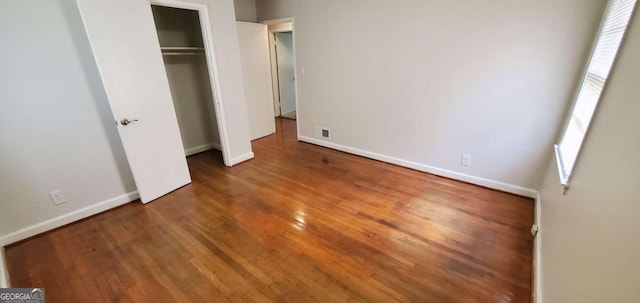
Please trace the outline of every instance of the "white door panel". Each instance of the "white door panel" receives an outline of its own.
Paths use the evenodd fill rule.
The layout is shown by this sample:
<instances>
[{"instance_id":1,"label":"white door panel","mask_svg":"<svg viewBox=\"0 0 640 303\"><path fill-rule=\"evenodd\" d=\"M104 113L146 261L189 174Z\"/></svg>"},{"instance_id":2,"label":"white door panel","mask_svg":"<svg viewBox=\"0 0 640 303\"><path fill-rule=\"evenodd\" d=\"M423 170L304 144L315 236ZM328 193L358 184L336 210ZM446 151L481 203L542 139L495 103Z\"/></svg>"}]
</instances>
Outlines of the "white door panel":
<instances>
[{"instance_id":1,"label":"white door panel","mask_svg":"<svg viewBox=\"0 0 640 303\"><path fill-rule=\"evenodd\" d=\"M145 0L111 0L107 1L77 0L78 5L87 34L115 119L119 121L126 118L139 120L126 125L119 124L118 129L142 202L146 203L191 182L174 109L149 2Z\"/></svg>"},{"instance_id":2,"label":"white door panel","mask_svg":"<svg viewBox=\"0 0 640 303\"><path fill-rule=\"evenodd\" d=\"M242 66L245 96L248 114L251 139L252 140L269 135L275 132L275 126L273 102L273 91L271 79L271 73L269 51L268 33L266 25L246 22L237 22L237 26L239 43Z\"/></svg>"}]
</instances>

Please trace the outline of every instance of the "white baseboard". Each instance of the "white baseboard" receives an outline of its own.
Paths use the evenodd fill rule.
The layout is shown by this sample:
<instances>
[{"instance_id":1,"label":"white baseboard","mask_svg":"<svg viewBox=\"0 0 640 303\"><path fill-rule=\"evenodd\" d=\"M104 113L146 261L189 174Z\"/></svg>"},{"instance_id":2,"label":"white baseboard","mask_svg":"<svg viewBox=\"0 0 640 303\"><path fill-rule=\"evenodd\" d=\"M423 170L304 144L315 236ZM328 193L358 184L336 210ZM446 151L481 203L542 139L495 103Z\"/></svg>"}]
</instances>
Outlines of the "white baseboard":
<instances>
[{"instance_id":1,"label":"white baseboard","mask_svg":"<svg viewBox=\"0 0 640 303\"><path fill-rule=\"evenodd\" d=\"M0 288L8 288L9 286L8 271L7 273L6 261L4 251L4 247L0 247Z\"/></svg>"},{"instance_id":2,"label":"white baseboard","mask_svg":"<svg viewBox=\"0 0 640 303\"><path fill-rule=\"evenodd\" d=\"M349 153L401 166L457 180L518 195L533 198L537 198L537 191L519 186L474 176L427 165L367 151L337 144L319 139L303 136L299 136L297 140L309 143Z\"/></svg>"},{"instance_id":3,"label":"white baseboard","mask_svg":"<svg viewBox=\"0 0 640 303\"><path fill-rule=\"evenodd\" d=\"M221 145L218 143L209 143L207 144L206 144L187 149L185 150L185 154L186 156L190 156L199 153L209 150L214 149L221 151Z\"/></svg>"},{"instance_id":4,"label":"white baseboard","mask_svg":"<svg viewBox=\"0 0 640 303\"><path fill-rule=\"evenodd\" d=\"M534 222L539 228L538 232L534 240L533 255L533 303L542 303L542 270L541 239L542 232L541 225L541 205L542 201L541 199L541 195L538 193L535 200L535 209Z\"/></svg>"},{"instance_id":5,"label":"white baseboard","mask_svg":"<svg viewBox=\"0 0 640 303\"><path fill-rule=\"evenodd\" d=\"M273 131L267 134L263 134L259 135L256 137L251 139L252 142L272 135L276 132L275 131L274 129Z\"/></svg>"},{"instance_id":6,"label":"white baseboard","mask_svg":"<svg viewBox=\"0 0 640 303\"><path fill-rule=\"evenodd\" d=\"M254 153L252 152L250 152L243 155L238 156L231 159L230 164L229 166L233 166L240 163L254 158Z\"/></svg>"},{"instance_id":7,"label":"white baseboard","mask_svg":"<svg viewBox=\"0 0 640 303\"><path fill-rule=\"evenodd\" d=\"M6 235L0 236L0 247L2 247L28 238L36 235L65 225L91 216L113 208L117 207L135 200L139 198L138 192L137 191L126 194L104 201L100 202L78 210L27 227Z\"/></svg>"}]
</instances>

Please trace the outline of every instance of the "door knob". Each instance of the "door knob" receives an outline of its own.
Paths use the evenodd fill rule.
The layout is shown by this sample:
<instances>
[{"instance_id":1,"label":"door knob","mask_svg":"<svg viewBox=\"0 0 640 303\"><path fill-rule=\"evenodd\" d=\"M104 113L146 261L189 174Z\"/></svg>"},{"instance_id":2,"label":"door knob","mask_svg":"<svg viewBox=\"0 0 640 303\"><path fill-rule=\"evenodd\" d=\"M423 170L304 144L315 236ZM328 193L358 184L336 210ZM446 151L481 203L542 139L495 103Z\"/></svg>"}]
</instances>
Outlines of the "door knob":
<instances>
[{"instance_id":1,"label":"door knob","mask_svg":"<svg viewBox=\"0 0 640 303\"><path fill-rule=\"evenodd\" d=\"M136 122L139 120L137 119L130 120L126 118L120 121L121 125L125 126L131 123Z\"/></svg>"}]
</instances>

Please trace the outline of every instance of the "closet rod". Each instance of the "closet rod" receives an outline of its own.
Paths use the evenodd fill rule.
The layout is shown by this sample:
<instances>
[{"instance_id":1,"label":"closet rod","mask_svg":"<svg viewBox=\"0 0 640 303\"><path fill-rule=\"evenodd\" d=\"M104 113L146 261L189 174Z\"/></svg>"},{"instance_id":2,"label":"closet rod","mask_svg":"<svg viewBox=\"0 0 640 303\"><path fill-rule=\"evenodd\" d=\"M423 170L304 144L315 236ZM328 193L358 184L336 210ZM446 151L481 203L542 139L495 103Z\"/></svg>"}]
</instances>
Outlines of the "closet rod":
<instances>
[{"instance_id":1,"label":"closet rod","mask_svg":"<svg viewBox=\"0 0 640 303\"><path fill-rule=\"evenodd\" d=\"M204 48L202 47L161 47L161 50L164 51L204 51Z\"/></svg>"},{"instance_id":2,"label":"closet rod","mask_svg":"<svg viewBox=\"0 0 640 303\"><path fill-rule=\"evenodd\" d=\"M165 56L178 56L182 55L187 56L194 56L199 55L204 53L190 52L162 52L162 55Z\"/></svg>"}]
</instances>

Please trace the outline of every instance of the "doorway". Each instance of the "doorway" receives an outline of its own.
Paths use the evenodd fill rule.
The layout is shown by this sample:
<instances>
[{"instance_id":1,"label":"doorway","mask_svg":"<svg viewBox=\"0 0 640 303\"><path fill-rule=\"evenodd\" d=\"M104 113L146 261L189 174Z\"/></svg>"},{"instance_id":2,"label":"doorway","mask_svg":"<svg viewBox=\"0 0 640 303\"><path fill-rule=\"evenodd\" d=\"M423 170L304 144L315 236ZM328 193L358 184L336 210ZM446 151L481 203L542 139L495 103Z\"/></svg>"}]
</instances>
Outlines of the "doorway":
<instances>
[{"instance_id":1,"label":"doorway","mask_svg":"<svg viewBox=\"0 0 640 303\"><path fill-rule=\"evenodd\" d=\"M160 44L164 64L182 140L184 150L186 157L205 152L221 154L222 148L218 121L215 108L211 77L210 76L201 27L201 21L198 11L194 10L157 5L153 4L152 9L153 17ZM224 161L220 154L220 161Z\"/></svg>"},{"instance_id":2,"label":"doorway","mask_svg":"<svg viewBox=\"0 0 640 303\"><path fill-rule=\"evenodd\" d=\"M292 31L286 32L278 32L274 33L275 37L275 53L278 78L279 97L280 117L295 120L296 116L295 82L294 61L293 46Z\"/></svg>"},{"instance_id":3,"label":"doorway","mask_svg":"<svg viewBox=\"0 0 640 303\"><path fill-rule=\"evenodd\" d=\"M262 22L268 26L270 57L271 64L274 108L275 117L298 120L300 115L298 101L297 87L295 49L295 42L294 23L292 18L281 19Z\"/></svg>"}]
</instances>

